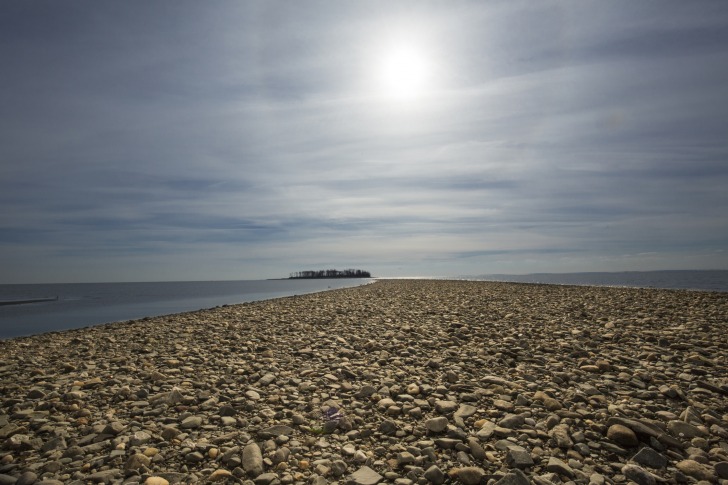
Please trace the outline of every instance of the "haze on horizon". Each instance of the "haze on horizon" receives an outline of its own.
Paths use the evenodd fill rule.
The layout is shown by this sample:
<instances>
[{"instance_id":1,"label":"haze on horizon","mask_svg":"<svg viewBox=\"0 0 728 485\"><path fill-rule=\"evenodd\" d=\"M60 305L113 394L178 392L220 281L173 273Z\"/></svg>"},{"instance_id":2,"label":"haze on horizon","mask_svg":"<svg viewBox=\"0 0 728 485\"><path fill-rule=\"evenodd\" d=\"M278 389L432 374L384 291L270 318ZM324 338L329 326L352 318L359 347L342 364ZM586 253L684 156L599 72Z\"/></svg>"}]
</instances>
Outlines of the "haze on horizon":
<instances>
[{"instance_id":1,"label":"haze on horizon","mask_svg":"<svg viewBox=\"0 0 728 485\"><path fill-rule=\"evenodd\" d=\"M5 3L0 18L0 269L0 283L254 279L284 276L299 270L356 267L387 276L728 268L728 4L721 2L456 1L452 2L191 1L119 2L29 0Z\"/></svg>"}]
</instances>

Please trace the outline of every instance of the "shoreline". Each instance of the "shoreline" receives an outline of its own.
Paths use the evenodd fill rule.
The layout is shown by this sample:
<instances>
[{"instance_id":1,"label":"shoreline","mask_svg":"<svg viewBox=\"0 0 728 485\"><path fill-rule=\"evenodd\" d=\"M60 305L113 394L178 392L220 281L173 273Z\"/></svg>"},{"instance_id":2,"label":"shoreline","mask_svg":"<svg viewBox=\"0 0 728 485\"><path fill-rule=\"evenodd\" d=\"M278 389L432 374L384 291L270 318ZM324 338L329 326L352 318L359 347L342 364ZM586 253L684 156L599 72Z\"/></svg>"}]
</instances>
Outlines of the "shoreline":
<instances>
[{"instance_id":1,"label":"shoreline","mask_svg":"<svg viewBox=\"0 0 728 485\"><path fill-rule=\"evenodd\" d=\"M223 306L304 294L366 284L366 281L302 282L284 282L280 285L271 285L269 280L247 280L229 282L248 284L248 287L224 288L218 294L219 288L212 287L212 292L204 286L201 292L190 291L189 287L205 282L137 283L121 283L117 285L128 287L117 293L116 284L100 284L100 289L94 288L97 284L83 284L85 292L67 291L62 287L75 285L57 285L61 288L54 288L61 296L37 305L0 307L0 340L105 324L197 311ZM132 293L157 292L157 296L152 298L128 298L129 287L148 285L152 288L132 288ZM177 292L176 285L182 285L181 292ZM254 285L262 282L261 286Z\"/></svg>"},{"instance_id":2,"label":"shoreline","mask_svg":"<svg viewBox=\"0 0 728 485\"><path fill-rule=\"evenodd\" d=\"M49 483L185 483L216 481L239 484L250 478L256 485L348 483L442 484L451 479L467 485L498 483L636 483L726 481L728 468L728 294L717 292L451 280L377 280L373 284L0 340L0 484L44 480ZM334 405L343 417L325 422L320 414Z\"/></svg>"}]
</instances>

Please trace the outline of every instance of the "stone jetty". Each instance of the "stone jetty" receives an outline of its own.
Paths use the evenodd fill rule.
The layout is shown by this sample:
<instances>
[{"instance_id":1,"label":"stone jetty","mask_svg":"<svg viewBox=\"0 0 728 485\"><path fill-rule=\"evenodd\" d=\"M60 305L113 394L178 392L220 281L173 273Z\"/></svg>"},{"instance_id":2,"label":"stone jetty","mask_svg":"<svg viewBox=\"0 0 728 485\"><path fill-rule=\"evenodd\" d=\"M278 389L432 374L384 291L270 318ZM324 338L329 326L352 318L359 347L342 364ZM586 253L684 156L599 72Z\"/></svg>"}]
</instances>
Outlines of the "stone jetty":
<instances>
[{"instance_id":1,"label":"stone jetty","mask_svg":"<svg viewBox=\"0 0 728 485\"><path fill-rule=\"evenodd\" d=\"M248 485L411 484L517 485L637 483L728 484L728 293L430 280L384 280L365 286L0 341L0 485L106 484L243 483Z\"/></svg>"}]
</instances>

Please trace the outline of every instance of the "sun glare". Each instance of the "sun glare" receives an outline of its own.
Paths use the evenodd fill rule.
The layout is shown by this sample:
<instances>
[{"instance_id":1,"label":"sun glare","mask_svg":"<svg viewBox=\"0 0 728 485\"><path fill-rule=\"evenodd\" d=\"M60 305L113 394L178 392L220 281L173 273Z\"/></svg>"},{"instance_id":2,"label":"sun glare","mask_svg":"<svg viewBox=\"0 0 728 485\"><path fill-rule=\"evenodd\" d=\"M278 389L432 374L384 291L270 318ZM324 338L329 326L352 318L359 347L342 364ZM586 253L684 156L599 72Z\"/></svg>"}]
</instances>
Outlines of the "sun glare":
<instances>
[{"instance_id":1,"label":"sun glare","mask_svg":"<svg viewBox=\"0 0 728 485\"><path fill-rule=\"evenodd\" d=\"M380 88L385 95L397 99L408 99L417 97L423 94L428 88L431 75L431 66L426 56L421 50L409 45L399 45L391 48L383 54L379 68L379 79Z\"/></svg>"}]
</instances>

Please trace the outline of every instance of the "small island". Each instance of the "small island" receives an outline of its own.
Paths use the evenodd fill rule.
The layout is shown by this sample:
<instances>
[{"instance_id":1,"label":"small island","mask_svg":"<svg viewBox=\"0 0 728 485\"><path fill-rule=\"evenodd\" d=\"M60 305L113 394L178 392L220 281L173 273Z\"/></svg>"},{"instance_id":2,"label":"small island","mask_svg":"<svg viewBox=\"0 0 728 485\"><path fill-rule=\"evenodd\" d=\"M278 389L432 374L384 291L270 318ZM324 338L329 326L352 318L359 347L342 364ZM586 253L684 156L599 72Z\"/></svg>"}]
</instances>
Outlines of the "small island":
<instances>
[{"instance_id":1,"label":"small island","mask_svg":"<svg viewBox=\"0 0 728 485\"><path fill-rule=\"evenodd\" d=\"M371 278L370 272L357 269L348 269L341 271L334 269L329 269L327 270L314 270L294 272L290 273L289 279L312 279L335 278Z\"/></svg>"}]
</instances>

